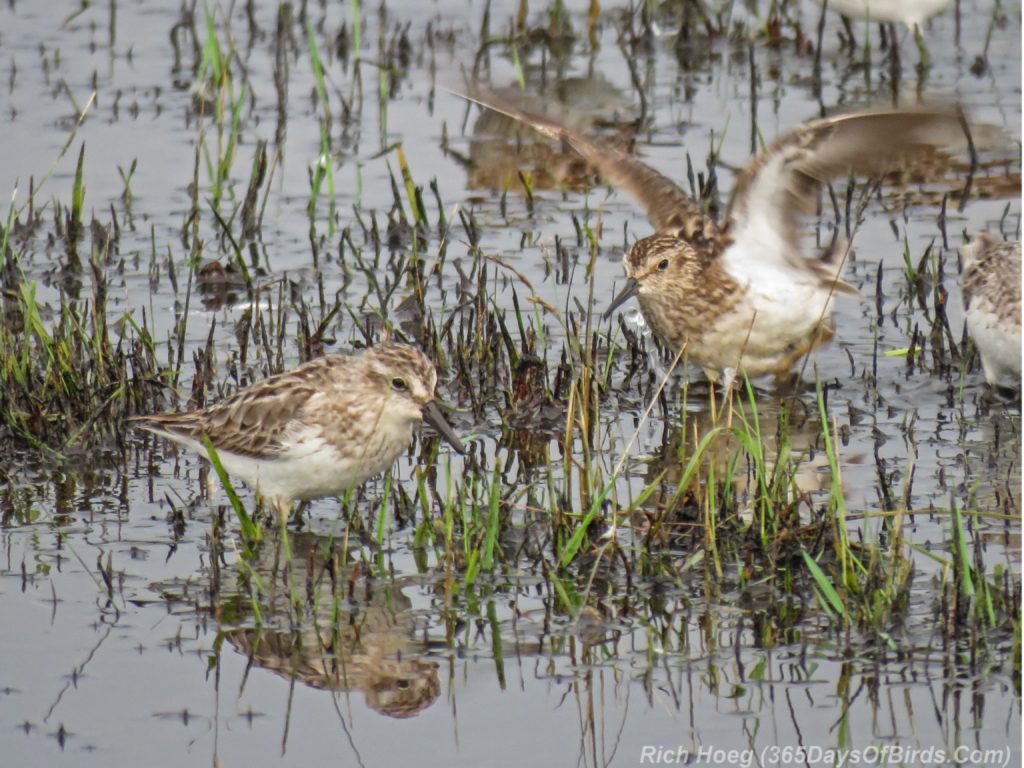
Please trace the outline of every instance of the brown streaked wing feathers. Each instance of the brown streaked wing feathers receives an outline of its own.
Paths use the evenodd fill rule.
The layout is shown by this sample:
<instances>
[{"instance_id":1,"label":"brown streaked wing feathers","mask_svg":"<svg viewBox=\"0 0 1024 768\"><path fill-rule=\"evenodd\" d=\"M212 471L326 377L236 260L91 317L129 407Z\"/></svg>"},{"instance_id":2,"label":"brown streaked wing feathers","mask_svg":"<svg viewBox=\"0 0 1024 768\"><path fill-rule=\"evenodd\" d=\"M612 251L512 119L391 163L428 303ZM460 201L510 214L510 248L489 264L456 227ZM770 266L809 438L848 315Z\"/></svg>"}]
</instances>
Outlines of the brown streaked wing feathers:
<instances>
[{"instance_id":1,"label":"brown streaked wing feathers","mask_svg":"<svg viewBox=\"0 0 1024 768\"><path fill-rule=\"evenodd\" d=\"M629 154L590 138L547 115L527 108L521 104L521 99L499 92L473 80L467 80L463 96L480 105L518 120L547 136L567 144L596 169L609 184L626 190L640 203L657 231L672 232L688 240L711 240L717 236L718 228L713 219L702 210L701 205L670 179Z\"/></svg>"},{"instance_id":2,"label":"brown streaked wing feathers","mask_svg":"<svg viewBox=\"0 0 1024 768\"><path fill-rule=\"evenodd\" d=\"M201 441L203 434L207 435L218 450L260 458L272 458L280 453L282 438L310 398L329 383L330 358L319 358L291 371L269 377L218 403L196 412L154 415L138 419L142 425L155 431L188 436Z\"/></svg>"},{"instance_id":3,"label":"brown streaked wing feathers","mask_svg":"<svg viewBox=\"0 0 1024 768\"><path fill-rule=\"evenodd\" d=\"M985 231L974 236L972 242L961 250L964 258L964 270L962 280L963 301L965 309L972 309L976 298L983 297L1000 319L1018 324L1021 320L1021 241L1001 241Z\"/></svg>"},{"instance_id":4,"label":"brown streaked wing feathers","mask_svg":"<svg viewBox=\"0 0 1024 768\"><path fill-rule=\"evenodd\" d=\"M237 403L214 407L206 424L206 431L216 448L244 455L266 457L275 456L280 452L282 438L311 396L317 391L306 382L297 386L291 386L282 391L270 391L266 386L248 390Z\"/></svg>"}]
</instances>

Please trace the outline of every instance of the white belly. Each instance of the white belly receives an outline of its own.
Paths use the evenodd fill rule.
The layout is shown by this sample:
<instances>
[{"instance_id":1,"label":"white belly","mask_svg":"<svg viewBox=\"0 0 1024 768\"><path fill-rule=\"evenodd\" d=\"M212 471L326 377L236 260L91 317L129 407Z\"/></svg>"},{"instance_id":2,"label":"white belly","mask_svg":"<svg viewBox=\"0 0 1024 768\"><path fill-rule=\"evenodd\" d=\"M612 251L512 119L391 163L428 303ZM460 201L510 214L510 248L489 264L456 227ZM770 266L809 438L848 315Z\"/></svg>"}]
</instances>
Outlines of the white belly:
<instances>
[{"instance_id":1,"label":"white belly","mask_svg":"<svg viewBox=\"0 0 1024 768\"><path fill-rule=\"evenodd\" d=\"M973 306L966 314L968 330L980 355L986 379L991 385L1017 389L1021 389L1021 353L1022 337L1020 325L1010 320L1000 319L998 315Z\"/></svg>"},{"instance_id":2,"label":"white belly","mask_svg":"<svg viewBox=\"0 0 1024 768\"><path fill-rule=\"evenodd\" d=\"M832 295L818 282L789 279L789 275L766 270L764 275L749 282L745 296L737 305L735 311L720 317L713 330L702 338L704 365L722 372L732 369L738 373L741 364L747 375L752 377L777 371L793 357L794 352L809 344L823 323L827 326L831 311Z\"/></svg>"},{"instance_id":3,"label":"white belly","mask_svg":"<svg viewBox=\"0 0 1024 768\"><path fill-rule=\"evenodd\" d=\"M337 447L325 441L317 434L306 433L300 436L293 436L281 454L274 458L258 458L220 450L218 456L224 468L232 480L240 480L266 498L275 501L307 500L338 495L385 471L412 441L411 425L393 434L379 431L363 445ZM196 441L178 436L174 438L206 457L205 447Z\"/></svg>"}]
</instances>

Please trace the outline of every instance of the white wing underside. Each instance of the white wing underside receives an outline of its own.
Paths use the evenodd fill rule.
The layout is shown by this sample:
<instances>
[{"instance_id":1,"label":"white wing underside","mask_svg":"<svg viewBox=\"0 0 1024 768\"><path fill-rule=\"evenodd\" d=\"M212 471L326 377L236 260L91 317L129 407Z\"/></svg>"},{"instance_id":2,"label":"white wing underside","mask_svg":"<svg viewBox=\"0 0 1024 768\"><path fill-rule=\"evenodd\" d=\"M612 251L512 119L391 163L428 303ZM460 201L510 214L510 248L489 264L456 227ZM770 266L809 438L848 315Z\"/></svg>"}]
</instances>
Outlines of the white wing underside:
<instances>
[{"instance_id":1,"label":"white wing underside","mask_svg":"<svg viewBox=\"0 0 1024 768\"><path fill-rule=\"evenodd\" d=\"M763 291L775 291L781 296L794 292L803 295L809 290L817 292L839 277L843 263L831 264L817 253L805 254L801 242L803 229L802 212L795 209L807 206L804 200L796 200L793 155L807 153L803 150L794 149L776 154L761 167L746 193L741 217L734 218L730 224L732 243L722 254L722 266L741 284L752 285ZM840 280L832 291L857 293ZM839 247L836 251L841 258L846 247Z\"/></svg>"}]
</instances>

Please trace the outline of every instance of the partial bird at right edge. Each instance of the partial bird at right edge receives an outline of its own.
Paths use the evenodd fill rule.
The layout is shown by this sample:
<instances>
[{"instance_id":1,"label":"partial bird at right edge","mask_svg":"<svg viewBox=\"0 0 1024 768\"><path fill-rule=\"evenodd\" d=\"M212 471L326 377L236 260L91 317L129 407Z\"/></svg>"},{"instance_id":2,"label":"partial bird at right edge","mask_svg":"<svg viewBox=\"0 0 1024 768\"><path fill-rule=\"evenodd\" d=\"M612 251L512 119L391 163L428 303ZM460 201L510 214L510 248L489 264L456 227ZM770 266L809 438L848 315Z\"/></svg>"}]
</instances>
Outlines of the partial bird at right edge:
<instances>
[{"instance_id":1,"label":"partial bird at right edge","mask_svg":"<svg viewBox=\"0 0 1024 768\"><path fill-rule=\"evenodd\" d=\"M981 233L974 236L970 243L961 248L963 263L962 291L968 331L980 356L985 377L990 386L1020 391L1021 387L1022 361L1021 298L1021 241L1002 241L987 233Z\"/></svg>"},{"instance_id":2,"label":"partial bird at right edge","mask_svg":"<svg viewBox=\"0 0 1024 768\"><path fill-rule=\"evenodd\" d=\"M545 114L520 106L521 100L471 80L462 96L483 106L519 119L543 134L570 146L601 173L606 181L631 193L645 210L657 232L634 243L623 256L627 282L605 313L605 318L634 295L646 321L662 342L702 367L708 378L729 388L742 373L752 378L771 373L783 379L806 353L833 335L830 316L836 293L859 296L859 292L840 278L847 245L841 241L819 254L805 254L801 247L801 216L813 211L822 184L850 174L879 177L898 163L937 148L966 146L963 114L952 106L872 110L811 121L791 130L753 158L738 175L724 218L718 221L676 183L633 156L579 133Z\"/></svg>"}]
</instances>

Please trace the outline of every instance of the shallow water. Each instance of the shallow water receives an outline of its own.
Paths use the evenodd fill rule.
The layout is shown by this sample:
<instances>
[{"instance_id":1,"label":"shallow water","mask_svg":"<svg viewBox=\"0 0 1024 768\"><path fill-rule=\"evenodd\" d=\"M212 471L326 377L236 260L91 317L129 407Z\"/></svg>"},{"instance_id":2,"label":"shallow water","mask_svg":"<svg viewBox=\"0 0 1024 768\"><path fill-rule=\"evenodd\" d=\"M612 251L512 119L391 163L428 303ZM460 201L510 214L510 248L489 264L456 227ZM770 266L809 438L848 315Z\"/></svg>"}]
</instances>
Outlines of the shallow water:
<instances>
[{"instance_id":1,"label":"shallow water","mask_svg":"<svg viewBox=\"0 0 1024 768\"><path fill-rule=\"evenodd\" d=\"M5 765L225 764L626 765L664 763L837 764L831 749L862 750L846 763L1019 764L1020 680L1013 677L1014 638L996 634L982 663L941 631L946 567L922 552L949 553L951 503L980 513L968 530L989 571L1020 582L1020 407L990 398L980 371L936 373L895 353L932 325L933 299L907 300L904 247L916 263L933 243L932 271L942 264L950 328L958 341L963 328L955 252L963 233L989 228L1019 238L1020 199L1000 197L948 208L944 244L936 206L869 205L846 276L865 297L837 302L835 341L813 353L797 399L812 418L790 435L797 450L821 446L813 388L815 370L830 384L831 412L842 429L841 483L854 537L876 535L881 522L856 516L892 507L889 492L917 512L903 521L915 569L898 652L856 646L812 603L783 599L759 582L741 579L742 562L725 563L721 584L707 585L683 545L672 552L679 578L645 580L620 595L616 579L597 579L603 618L567 613L529 540L538 499L520 503L503 545L522 554L469 590L448 581L436 548L414 546L415 527L392 517L383 547L373 537L380 479L352 502L362 525L344 526L336 499L311 504L308 531L291 534L292 567L274 570L278 539L267 541L253 564L207 539L224 499L205 500L199 459L137 444L57 461L22 448L0 466L0 602L1 606L0 743ZM337 232L328 231L325 196L318 201L319 267L311 259L308 176L320 153L318 111L302 23L291 26L286 111L277 109L272 41L277 9L259 8L252 31L241 7L229 19L252 95L224 199L242 199L257 139L280 149L256 247L271 310L281 301L274 281L285 274L308 303L340 294L358 318L378 307L366 273L338 261L339 232L349 226L359 246L371 211L385 229L401 141L417 185L436 179L448 219L472 207L482 248L525 277L537 298L564 312L577 302L599 314L620 282L622 243L651 231L626 195L599 186L577 191L536 187L532 204L513 191L503 201L481 170L497 162L473 131L480 116L456 96L436 87L476 55L484 6L436 2L389 9L363 8L362 58L373 63L394 31L407 25L411 61L380 110L378 70L364 63L362 101L351 100L353 64L340 61L329 45L352 14L348 3L308 8L332 95ZM203 206L212 194L193 104L191 65L175 68L169 32L183 19L175 3L19 4L0 8L0 43L8 63L0 186L23 204L31 178L39 188L95 87L96 97L68 153L57 162L35 201L69 200L78 147L85 142L86 208L105 223L113 206L121 226L119 257L111 267L111 316L145 313L164 361L184 298L166 279L172 263L183 286L188 250L182 239L196 162ZM913 40L900 30L903 71L897 89L880 50L869 68L853 66L838 44L839 19L827 18L821 95L813 93L813 58L785 45L717 38L678 45L671 16L660 17L650 50L634 60L653 126L637 142L646 161L685 181L687 152L699 172L711 146L720 147L718 179L723 199L753 147L828 109L925 96L961 101L975 120L1000 126L1014 140L1021 135L1021 6L1011 3L991 31L992 3L963 7L958 33L952 6L927 26L933 68L920 80ZM525 44L520 52L531 89L567 78L574 109L632 116L638 107L626 56L616 43L618 7L608 2L593 51L581 40L564 59ZM192 352L204 346L215 319L216 371L225 376L248 305L243 301L209 308L193 298L188 310L183 402L192 380ZM480 420L464 414L456 426L479 437L486 460L503 466L508 488L544 495L544 466L498 442L501 418L492 406ZM610 473L634 430L648 384L627 382L620 362L600 422L606 439L594 460ZM675 425L657 414L641 428L616 494L623 507L662 469L679 470L664 444ZM53 207L19 250L43 302L58 302L62 246L51 241ZM447 262L427 283L434 319L445 318L458 300L456 260L469 272L474 261L464 228L452 227ZM511 315L511 288L524 305L531 291L509 269L493 268L493 301ZM496 44L487 55L490 79L505 85L515 77L507 46ZM809 458L800 488L820 501L834 478ZM573 216L599 233L591 304L587 245L578 245ZM548 313L542 350L556 367L568 334ZM330 330L340 350L362 339L350 316L338 315ZM226 258L211 216L201 217L205 259ZM247 587L255 574L268 584L259 636ZM280 604L299 594L318 606L297 628ZM442 498L464 469L443 450L437 487ZM508 30L519 3L492 3L491 33ZM415 457L406 457L393 474L410 495L416 494ZM806 2L789 10L808 35L818 24L818 8ZM574 472L546 441L542 452L559 477ZM686 404L697 424L707 413L706 388ZM644 546L641 532L622 530L623 545L635 555ZM576 31L585 30L586 3L568 3ZM755 11L737 5L733 20L760 29ZM433 231L423 258L438 263L439 236ZM970 72L988 37L988 70ZM546 10L531 7L530 26L547 27ZM427 186L423 193L431 224L440 211ZM129 204L121 178L136 159ZM216 7L216 26L226 40L225 8ZM579 512L578 488L570 484L567 505ZM288 345L286 366L298 362L298 346ZM350 123L341 121L342 102L354 107ZM750 56L759 82L751 99Z\"/></svg>"}]
</instances>

